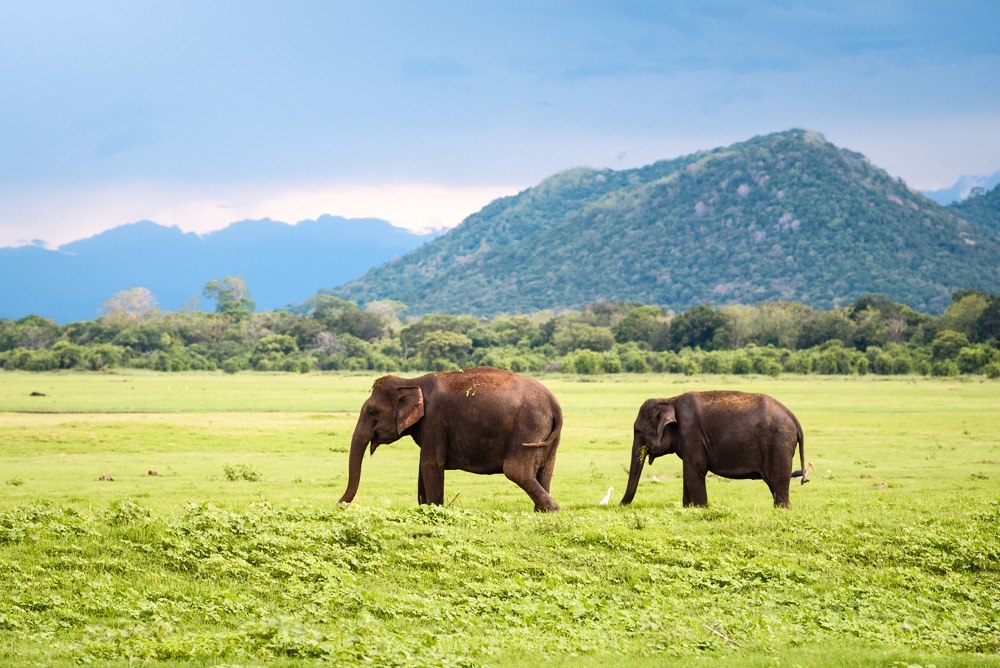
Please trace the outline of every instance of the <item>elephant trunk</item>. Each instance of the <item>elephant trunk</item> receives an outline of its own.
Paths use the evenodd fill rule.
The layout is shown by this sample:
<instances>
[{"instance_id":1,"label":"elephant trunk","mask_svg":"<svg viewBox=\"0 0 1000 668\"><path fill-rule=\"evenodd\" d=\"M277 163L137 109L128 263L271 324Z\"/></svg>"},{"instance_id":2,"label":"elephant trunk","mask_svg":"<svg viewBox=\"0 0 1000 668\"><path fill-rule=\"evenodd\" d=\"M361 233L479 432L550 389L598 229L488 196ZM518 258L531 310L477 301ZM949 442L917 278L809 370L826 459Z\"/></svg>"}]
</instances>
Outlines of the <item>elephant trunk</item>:
<instances>
[{"instance_id":1,"label":"elephant trunk","mask_svg":"<svg viewBox=\"0 0 1000 668\"><path fill-rule=\"evenodd\" d=\"M631 456L631 462L629 474L629 478L626 491L620 503L624 505L631 503L637 490L641 474L644 467L647 451L640 434L636 433L634 437Z\"/></svg>"},{"instance_id":2,"label":"elephant trunk","mask_svg":"<svg viewBox=\"0 0 1000 668\"><path fill-rule=\"evenodd\" d=\"M360 416L352 437L349 461L349 476L347 489L338 502L338 505L352 502L359 486L362 463L366 447L373 437L373 429L365 423L364 418Z\"/></svg>"}]
</instances>

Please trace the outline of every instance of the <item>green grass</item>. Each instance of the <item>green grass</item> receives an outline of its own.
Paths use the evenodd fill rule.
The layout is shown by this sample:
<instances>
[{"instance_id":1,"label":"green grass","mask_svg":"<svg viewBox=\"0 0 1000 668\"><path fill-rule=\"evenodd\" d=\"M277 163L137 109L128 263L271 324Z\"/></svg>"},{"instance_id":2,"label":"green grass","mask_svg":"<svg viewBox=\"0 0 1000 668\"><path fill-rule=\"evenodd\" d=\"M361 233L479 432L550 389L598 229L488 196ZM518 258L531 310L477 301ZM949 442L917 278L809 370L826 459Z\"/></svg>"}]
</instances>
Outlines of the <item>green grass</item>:
<instances>
[{"instance_id":1,"label":"green grass","mask_svg":"<svg viewBox=\"0 0 1000 668\"><path fill-rule=\"evenodd\" d=\"M718 665L1000 665L1000 382L977 379L660 376L541 377L563 405L566 422L551 491L565 511L536 515L527 496L503 477L447 472L444 508L416 507L417 448L407 438L366 459L358 498L345 512L334 505L346 486L347 451L354 420L376 374L36 374L0 372L0 654L0 665L120 665L140 661L163 665L297 665L314 662L393 665L621 665ZM633 418L642 399L713 387L771 393L795 412L805 429L806 457L819 469L808 486L793 484L790 511L774 510L764 483L709 478L709 509L682 509L679 459L667 456L648 467L632 506L596 506L610 485L624 492Z\"/></svg>"}]
</instances>

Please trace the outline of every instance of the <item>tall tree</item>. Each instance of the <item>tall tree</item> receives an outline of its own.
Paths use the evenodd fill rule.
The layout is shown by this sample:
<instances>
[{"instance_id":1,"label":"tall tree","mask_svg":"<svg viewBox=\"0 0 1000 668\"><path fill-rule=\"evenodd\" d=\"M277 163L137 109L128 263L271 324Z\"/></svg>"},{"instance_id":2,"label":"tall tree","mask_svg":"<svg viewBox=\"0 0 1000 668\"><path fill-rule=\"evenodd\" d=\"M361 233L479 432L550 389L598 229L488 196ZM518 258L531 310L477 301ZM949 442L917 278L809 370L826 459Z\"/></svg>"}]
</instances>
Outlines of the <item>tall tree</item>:
<instances>
[{"instance_id":1,"label":"tall tree","mask_svg":"<svg viewBox=\"0 0 1000 668\"><path fill-rule=\"evenodd\" d=\"M146 287L134 287L128 290L117 292L108 300L101 305L99 313L110 316L119 314L132 321L137 322L143 319L150 309L156 306L157 301L152 293Z\"/></svg>"},{"instance_id":2,"label":"tall tree","mask_svg":"<svg viewBox=\"0 0 1000 668\"><path fill-rule=\"evenodd\" d=\"M250 297L250 292L245 278L238 276L226 276L222 279L214 279L204 286L203 292L206 297L216 301L216 311L221 314L234 316L238 318L248 315L256 309L256 304Z\"/></svg>"}]
</instances>

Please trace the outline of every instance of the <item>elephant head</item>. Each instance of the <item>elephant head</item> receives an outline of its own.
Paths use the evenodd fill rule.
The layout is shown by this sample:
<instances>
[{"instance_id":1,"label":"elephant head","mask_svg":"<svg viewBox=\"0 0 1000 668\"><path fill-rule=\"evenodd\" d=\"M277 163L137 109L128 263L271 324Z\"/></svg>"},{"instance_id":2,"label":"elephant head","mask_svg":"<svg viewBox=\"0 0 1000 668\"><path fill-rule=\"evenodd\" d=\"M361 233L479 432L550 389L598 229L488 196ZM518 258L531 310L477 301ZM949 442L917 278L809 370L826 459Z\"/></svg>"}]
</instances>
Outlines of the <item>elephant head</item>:
<instances>
[{"instance_id":1,"label":"elephant head","mask_svg":"<svg viewBox=\"0 0 1000 668\"><path fill-rule=\"evenodd\" d=\"M363 405L352 437L349 461L349 474L348 487L338 503L350 503L354 498L358 489L365 448L370 444L370 451L372 455L380 444L391 443L399 439L424 416L424 400L421 388L404 379L384 375L375 382L370 396Z\"/></svg>"},{"instance_id":2,"label":"elephant head","mask_svg":"<svg viewBox=\"0 0 1000 668\"><path fill-rule=\"evenodd\" d=\"M634 424L633 442L628 484L620 504L629 504L636 493L640 477L647 457L651 464L657 457L676 452L677 426L676 412L673 404L665 400L649 399L641 406Z\"/></svg>"}]
</instances>

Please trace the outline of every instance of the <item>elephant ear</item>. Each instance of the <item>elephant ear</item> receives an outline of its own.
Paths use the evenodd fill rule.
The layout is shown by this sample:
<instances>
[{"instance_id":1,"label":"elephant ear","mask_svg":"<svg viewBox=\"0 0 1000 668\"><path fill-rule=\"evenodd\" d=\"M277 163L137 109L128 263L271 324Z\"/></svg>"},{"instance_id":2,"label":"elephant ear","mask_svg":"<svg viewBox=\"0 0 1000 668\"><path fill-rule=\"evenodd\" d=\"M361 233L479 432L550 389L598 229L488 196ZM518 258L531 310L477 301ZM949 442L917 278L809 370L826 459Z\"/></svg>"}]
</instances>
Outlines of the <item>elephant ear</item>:
<instances>
[{"instance_id":1,"label":"elephant ear","mask_svg":"<svg viewBox=\"0 0 1000 668\"><path fill-rule=\"evenodd\" d=\"M676 424L677 421L674 407L672 404L664 402L656 406L654 417L654 423L657 433L657 442L662 443L668 425L672 423Z\"/></svg>"},{"instance_id":2,"label":"elephant ear","mask_svg":"<svg viewBox=\"0 0 1000 668\"><path fill-rule=\"evenodd\" d=\"M397 433L401 434L424 416L424 403L421 389L417 386L399 387L396 403L396 409L395 413L397 425Z\"/></svg>"}]
</instances>

